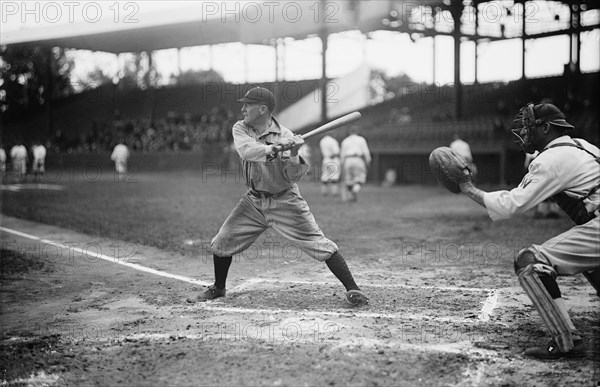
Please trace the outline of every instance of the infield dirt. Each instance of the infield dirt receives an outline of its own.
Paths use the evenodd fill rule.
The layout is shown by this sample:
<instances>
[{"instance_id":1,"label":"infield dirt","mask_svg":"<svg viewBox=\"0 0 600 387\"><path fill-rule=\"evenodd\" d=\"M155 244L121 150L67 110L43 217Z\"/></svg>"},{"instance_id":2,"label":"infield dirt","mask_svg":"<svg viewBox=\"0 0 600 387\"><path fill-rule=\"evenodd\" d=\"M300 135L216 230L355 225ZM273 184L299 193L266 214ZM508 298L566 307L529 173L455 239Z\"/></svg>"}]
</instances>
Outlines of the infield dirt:
<instances>
[{"instance_id":1,"label":"infield dirt","mask_svg":"<svg viewBox=\"0 0 600 387\"><path fill-rule=\"evenodd\" d=\"M346 302L343 289L325 266L287 248L284 240L270 232L257 241L258 252L238 257L232 265L227 298L209 303L189 304L184 299L204 289L200 284L212 281L212 258L202 251L205 240L192 232L163 243L182 244L178 249L157 248L156 243L137 243L128 231L121 229L124 239L115 238L110 224L86 234L50 224L49 219L35 215L40 223L3 215L2 226L66 245L96 246L116 263L63 249L50 249L47 244L2 231L2 345L0 349L3 383L11 385L270 385L520 386L524 385L589 386L600 381L600 338L598 298L582 276L559 279L576 326L586 333L587 358L546 362L523 357L524 348L547 343L547 332L511 272L515 247L541 241L570 226L567 219L514 221L492 224L472 203L434 188L411 187L388 189L367 186L357 204L331 203L335 199L319 197L316 183L300 187L323 229L339 243L353 273L371 300L369 307L355 308ZM124 261L197 280L196 284L146 273L118 264ZM224 217L238 192L227 196L206 219L212 229L212 218ZM42 206L33 192L26 199L45 214L53 204ZM14 204L22 193L2 192L3 198ZM85 216L83 212L73 214L73 219Z\"/></svg>"}]
</instances>

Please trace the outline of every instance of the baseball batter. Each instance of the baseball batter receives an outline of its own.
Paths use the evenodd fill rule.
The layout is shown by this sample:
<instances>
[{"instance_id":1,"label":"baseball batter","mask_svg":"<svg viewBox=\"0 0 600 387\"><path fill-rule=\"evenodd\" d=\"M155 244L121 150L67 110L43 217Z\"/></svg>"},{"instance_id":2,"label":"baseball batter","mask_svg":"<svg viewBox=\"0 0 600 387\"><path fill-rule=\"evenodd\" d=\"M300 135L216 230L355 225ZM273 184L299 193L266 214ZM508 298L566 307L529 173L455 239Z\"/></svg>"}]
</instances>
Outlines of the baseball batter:
<instances>
[{"instance_id":1,"label":"baseball batter","mask_svg":"<svg viewBox=\"0 0 600 387\"><path fill-rule=\"evenodd\" d=\"M582 273L599 292L600 276L600 219L599 215L600 199L600 152L597 147L582 139L571 138L568 134L574 127L567 122L563 113L554 105L546 103L537 105L529 104L521 109L515 120L522 126L513 130L520 147L527 153L540 152L530 165L527 173L517 188L509 191L485 192L477 188L469 181L460 183L460 190L487 210L493 221L507 218L527 211L548 198L553 198L577 225L567 231L539 245L534 244L520 251L515 258L514 265L519 281L553 337L547 346L531 348L525 351L526 355L544 359L556 359L564 357L581 357L585 355L585 347L582 337L582 332L578 331L571 320L556 280L557 276L568 276Z\"/></svg>"},{"instance_id":2,"label":"baseball batter","mask_svg":"<svg viewBox=\"0 0 600 387\"><path fill-rule=\"evenodd\" d=\"M233 127L234 144L242 162L243 173L248 190L242 197L211 242L211 248L213 255L215 282L206 291L188 302L212 300L226 295L226 280L233 255L245 251L266 229L271 228L292 242L311 257L318 261L324 261L333 274L340 280L346 289L346 296L349 302L356 305L368 304L368 299L356 284L350 271L334 242L325 237L314 218L296 183L308 171L309 167L305 160L298 155L298 150L305 143L302 137L294 134L278 122L272 115L275 105L274 95L268 89L256 87L249 90L239 102L243 103L242 110L244 119L235 123Z\"/></svg>"},{"instance_id":3,"label":"baseball batter","mask_svg":"<svg viewBox=\"0 0 600 387\"><path fill-rule=\"evenodd\" d=\"M364 137L358 135L358 127L354 126L350 128L350 135L342 141L340 154L343 171L343 177L345 188L344 197L349 196L349 200L356 201L362 185L366 182L367 172L367 168L371 161L371 155L366 141Z\"/></svg>"},{"instance_id":4,"label":"baseball batter","mask_svg":"<svg viewBox=\"0 0 600 387\"><path fill-rule=\"evenodd\" d=\"M322 157L321 180L321 192L325 197L329 194L336 196L339 194L339 182L341 173L340 152L340 147L338 141L329 135L325 135L321 140L319 144Z\"/></svg>"}]
</instances>

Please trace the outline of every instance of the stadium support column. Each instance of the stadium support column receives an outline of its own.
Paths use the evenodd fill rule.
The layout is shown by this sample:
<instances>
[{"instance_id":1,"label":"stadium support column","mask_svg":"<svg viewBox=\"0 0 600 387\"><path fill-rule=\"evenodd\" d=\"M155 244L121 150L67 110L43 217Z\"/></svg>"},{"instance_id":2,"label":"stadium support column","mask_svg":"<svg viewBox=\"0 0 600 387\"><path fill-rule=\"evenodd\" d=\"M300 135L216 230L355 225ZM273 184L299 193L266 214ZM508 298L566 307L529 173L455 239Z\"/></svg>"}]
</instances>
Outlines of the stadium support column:
<instances>
[{"instance_id":1,"label":"stadium support column","mask_svg":"<svg viewBox=\"0 0 600 387\"><path fill-rule=\"evenodd\" d=\"M525 81L525 73L526 53L526 42L527 38L526 29L526 10L527 8L524 0L522 4L523 4L522 20L522 66L521 73L522 71L521 79Z\"/></svg>"},{"instance_id":2,"label":"stadium support column","mask_svg":"<svg viewBox=\"0 0 600 387\"><path fill-rule=\"evenodd\" d=\"M474 62L474 83L478 85L478 44L479 16L478 5L477 0L474 4L475 10L475 36L474 41L473 39L475 45Z\"/></svg>"},{"instance_id":3,"label":"stadium support column","mask_svg":"<svg viewBox=\"0 0 600 387\"><path fill-rule=\"evenodd\" d=\"M46 99L47 125L48 135L52 135L54 133L53 116L53 90L54 86L53 77L54 74L53 69L53 59L52 48L49 48L47 54L47 59L46 63L47 67L47 88Z\"/></svg>"},{"instance_id":4,"label":"stadium support column","mask_svg":"<svg viewBox=\"0 0 600 387\"><path fill-rule=\"evenodd\" d=\"M181 81L182 72L182 68L181 64L182 60L182 50L180 46L178 49L177 47L177 57L178 75L178 79L177 84L179 85Z\"/></svg>"},{"instance_id":5,"label":"stadium support column","mask_svg":"<svg viewBox=\"0 0 600 387\"><path fill-rule=\"evenodd\" d=\"M271 39L271 45L273 46L275 55L275 82L279 82L279 71L280 73L279 64L280 55L279 48L279 38L273 38L275 39Z\"/></svg>"},{"instance_id":6,"label":"stadium support column","mask_svg":"<svg viewBox=\"0 0 600 387\"><path fill-rule=\"evenodd\" d=\"M328 33L325 27L323 26L320 32L320 36L322 43L322 76L320 81L321 97L321 122L326 122L328 114L327 113L327 86L328 82L327 75L327 58L326 60L328 45Z\"/></svg>"},{"instance_id":7,"label":"stadium support column","mask_svg":"<svg viewBox=\"0 0 600 387\"><path fill-rule=\"evenodd\" d=\"M569 46L570 50L570 64L571 68L569 70L578 74L580 71L580 54L581 46L580 35L581 31L580 26L580 5L576 2L570 5L570 21L569 34L570 42Z\"/></svg>"},{"instance_id":8,"label":"stadium support column","mask_svg":"<svg viewBox=\"0 0 600 387\"><path fill-rule=\"evenodd\" d=\"M435 33L432 37L432 83L435 87L436 79L436 38Z\"/></svg>"},{"instance_id":9,"label":"stadium support column","mask_svg":"<svg viewBox=\"0 0 600 387\"><path fill-rule=\"evenodd\" d=\"M454 73L455 107L455 120L460 120L462 117L462 88L460 74L461 67L460 66L461 28L461 19L460 21L463 9L462 1L460 4L452 3L451 11L454 22L454 29L453 33L454 41Z\"/></svg>"}]
</instances>

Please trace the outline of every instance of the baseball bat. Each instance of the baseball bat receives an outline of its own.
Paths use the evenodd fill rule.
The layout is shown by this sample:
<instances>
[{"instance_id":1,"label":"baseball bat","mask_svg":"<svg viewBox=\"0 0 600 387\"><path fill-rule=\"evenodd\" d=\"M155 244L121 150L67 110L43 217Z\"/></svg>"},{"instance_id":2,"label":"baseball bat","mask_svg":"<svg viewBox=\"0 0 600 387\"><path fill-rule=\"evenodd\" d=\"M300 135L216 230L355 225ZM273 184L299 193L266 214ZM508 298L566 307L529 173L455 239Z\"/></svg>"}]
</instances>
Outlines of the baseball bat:
<instances>
[{"instance_id":1,"label":"baseball bat","mask_svg":"<svg viewBox=\"0 0 600 387\"><path fill-rule=\"evenodd\" d=\"M338 128L345 125L352 123L361 119L362 117L361 112L356 111L338 118L302 135L301 135L303 139L307 139L318 135ZM277 150L280 151L284 148L278 145Z\"/></svg>"}]
</instances>

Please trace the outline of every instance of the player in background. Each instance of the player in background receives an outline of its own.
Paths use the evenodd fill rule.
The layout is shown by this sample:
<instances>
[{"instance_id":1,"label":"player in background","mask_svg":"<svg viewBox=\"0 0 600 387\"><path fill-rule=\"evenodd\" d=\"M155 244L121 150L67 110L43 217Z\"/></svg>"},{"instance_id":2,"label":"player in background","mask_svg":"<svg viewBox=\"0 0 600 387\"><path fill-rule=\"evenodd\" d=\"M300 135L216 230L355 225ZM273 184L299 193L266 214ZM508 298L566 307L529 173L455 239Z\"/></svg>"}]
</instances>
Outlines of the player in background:
<instances>
[{"instance_id":1,"label":"player in background","mask_svg":"<svg viewBox=\"0 0 600 387\"><path fill-rule=\"evenodd\" d=\"M477 173L477 169L474 163L472 154L470 146L467 142L460 138L459 134L455 134L452 141L448 147L461 158L469 168L471 172L473 179Z\"/></svg>"},{"instance_id":2,"label":"player in background","mask_svg":"<svg viewBox=\"0 0 600 387\"><path fill-rule=\"evenodd\" d=\"M329 194L336 197L339 193L339 188L341 171L340 154L340 147L338 141L329 135L325 135L320 141L319 144L322 157L321 174L321 192L325 197Z\"/></svg>"},{"instance_id":3,"label":"player in background","mask_svg":"<svg viewBox=\"0 0 600 387\"><path fill-rule=\"evenodd\" d=\"M349 132L349 136L342 141L340 154L343 174L343 184L345 187L342 194L344 200L356 201L362 185L366 183L367 169L371 162L371 155L366 141L364 137L358 135L359 127L355 125L350 127Z\"/></svg>"},{"instance_id":4,"label":"player in background","mask_svg":"<svg viewBox=\"0 0 600 387\"><path fill-rule=\"evenodd\" d=\"M564 114L554 105L546 103L537 105L529 104L521 109L514 121L521 126L513 131L522 150L528 153L539 151L539 155L530 163L528 172L517 187L509 191L485 192L477 188L470 182L460 183L461 191L477 203L486 208L491 219L497 221L525 212L551 196L577 225L540 245L534 244L518 252L513 265L519 281L553 337L547 346L527 349L524 354L543 359L553 359L585 356L585 345L582 338L583 332L578 331L570 317L556 279L560 276L569 276L583 273L598 293L600 285L600 191L600 152L597 147L582 139L570 137L569 133L574 127L566 121Z\"/></svg>"},{"instance_id":5,"label":"player in background","mask_svg":"<svg viewBox=\"0 0 600 387\"><path fill-rule=\"evenodd\" d=\"M24 179L27 172L27 166L28 154L27 150L25 146L21 144L15 144L11 149L10 153L11 159L13 166L13 171L18 181L22 181Z\"/></svg>"},{"instance_id":6,"label":"player in background","mask_svg":"<svg viewBox=\"0 0 600 387\"><path fill-rule=\"evenodd\" d=\"M45 146L39 143L34 143L32 147L33 160L32 171L35 175L41 174L42 176L45 172L45 160L47 152Z\"/></svg>"},{"instance_id":7,"label":"player in background","mask_svg":"<svg viewBox=\"0 0 600 387\"><path fill-rule=\"evenodd\" d=\"M249 90L239 102L243 102L242 111L244 118L233 125L233 137L236 149L241 159L247 191L227 218L217 234L211 241L211 248L213 255L215 283L195 298L187 298L188 302L212 300L226 295L226 280L233 255L243 252L267 229L271 228L293 243L304 252L319 262L324 262L346 289L346 296L349 302L355 305L362 305L368 303L368 299L356 284L350 271L336 244L324 236L308 206L301 194L296 183L305 175L309 168L304 159L298 155L299 148L305 143L301 136L295 135L275 119L272 114L276 106L274 96L268 89L256 87Z\"/></svg>"},{"instance_id":8,"label":"player in background","mask_svg":"<svg viewBox=\"0 0 600 387\"><path fill-rule=\"evenodd\" d=\"M3 179L6 171L6 153L4 149L5 148L0 147L0 177Z\"/></svg>"},{"instance_id":9,"label":"player in background","mask_svg":"<svg viewBox=\"0 0 600 387\"><path fill-rule=\"evenodd\" d=\"M118 144L115 147L111 155L111 159L115 165L115 172L119 175L123 175L127 173L127 163L130 156L130 153L127 146L123 144L123 140L120 140Z\"/></svg>"}]
</instances>

